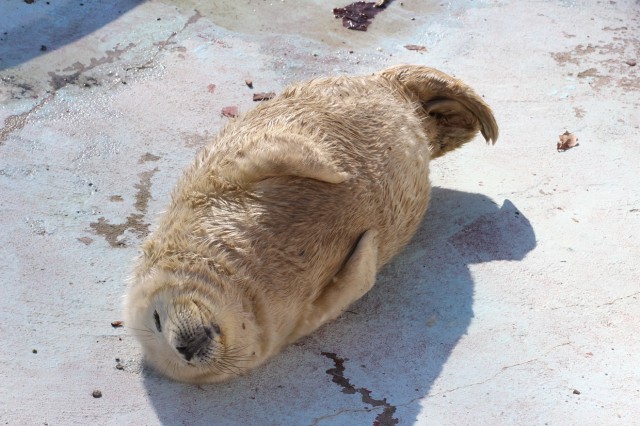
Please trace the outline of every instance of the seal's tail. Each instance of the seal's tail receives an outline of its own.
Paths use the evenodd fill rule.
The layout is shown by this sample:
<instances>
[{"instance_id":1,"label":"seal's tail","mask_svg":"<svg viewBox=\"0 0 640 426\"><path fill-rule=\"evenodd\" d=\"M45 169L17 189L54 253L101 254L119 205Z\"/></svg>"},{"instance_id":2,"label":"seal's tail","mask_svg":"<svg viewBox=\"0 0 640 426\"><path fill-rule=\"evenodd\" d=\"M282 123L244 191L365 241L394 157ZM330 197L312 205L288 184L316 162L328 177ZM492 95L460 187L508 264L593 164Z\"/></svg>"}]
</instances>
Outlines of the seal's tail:
<instances>
[{"instance_id":1,"label":"seal's tail","mask_svg":"<svg viewBox=\"0 0 640 426\"><path fill-rule=\"evenodd\" d=\"M404 94L419 105L416 112L421 115L429 141L432 157L435 158L459 147L473 138L480 131L488 143L495 143L498 137L498 127L490 107L468 86L461 81L435 69L423 66L411 65L400 65L383 70L380 74L384 77L393 82L397 83Z\"/></svg>"}]
</instances>

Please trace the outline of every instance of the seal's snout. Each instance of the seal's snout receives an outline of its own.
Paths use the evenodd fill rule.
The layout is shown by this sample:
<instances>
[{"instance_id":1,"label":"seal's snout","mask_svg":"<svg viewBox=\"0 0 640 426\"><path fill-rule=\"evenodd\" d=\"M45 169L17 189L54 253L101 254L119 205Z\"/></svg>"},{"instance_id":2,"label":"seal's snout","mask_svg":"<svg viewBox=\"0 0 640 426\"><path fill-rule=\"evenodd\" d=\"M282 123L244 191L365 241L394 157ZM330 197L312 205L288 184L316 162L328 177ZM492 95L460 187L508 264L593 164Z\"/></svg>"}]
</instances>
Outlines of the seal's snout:
<instances>
[{"instance_id":1,"label":"seal's snout","mask_svg":"<svg viewBox=\"0 0 640 426\"><path fill-rule=\"evenodd\" d=\"M208 326L202 325L194 329L187 329L180 335L178 337L175 347L178 353L182 355L186 361L190 361L195 357L206 358L209 353L209 350L217 335L220 335L220 327L216 324L212 324Z\"/></svg>"}]
</instances>

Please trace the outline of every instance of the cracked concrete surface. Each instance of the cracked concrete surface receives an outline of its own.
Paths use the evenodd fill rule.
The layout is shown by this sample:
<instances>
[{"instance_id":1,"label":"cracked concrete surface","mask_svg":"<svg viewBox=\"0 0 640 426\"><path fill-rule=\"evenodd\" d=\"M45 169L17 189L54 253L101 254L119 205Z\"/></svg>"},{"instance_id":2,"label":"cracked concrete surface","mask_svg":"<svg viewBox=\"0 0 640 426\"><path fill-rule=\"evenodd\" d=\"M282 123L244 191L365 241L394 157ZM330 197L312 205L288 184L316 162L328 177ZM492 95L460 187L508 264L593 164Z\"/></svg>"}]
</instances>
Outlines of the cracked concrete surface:
<instances>
[{"instance_id":1,"label":"cracked concrete surface","mask_svg":"<svg viewBox=\"0 0 640 426\"><path fill-rule=\"evenodd\" d=\"M0 3L0 339L0 419L3 424L373 425L406 424L640 424L640 341L637 337L640 320L640 172L639 57L640 5L636 0L601 1L392 1L365 32L346 31L330 11L349 2L298 1L117 0L112 2L35 0ZM241 112L253 107L253 93L279 91L290 82L321 75L369 73L394 64L410 62L433 66L466 80L493 106L502 131L497 146L489 148L477 141L432 163L433 200L424 222L410 245L380 274L373 290L337 320L293 345L263 367L231 383L198 387L170 382L144 367L134 338L110 323L121 319L121 295L138 245L166 204L173 184L197 151L225 124L222 108L236 106ZM555 142L566 129L578 135L580 146L558 154ZM424 46L425 50L407 50L406 45Z\"/></svg>"}]
</instances>

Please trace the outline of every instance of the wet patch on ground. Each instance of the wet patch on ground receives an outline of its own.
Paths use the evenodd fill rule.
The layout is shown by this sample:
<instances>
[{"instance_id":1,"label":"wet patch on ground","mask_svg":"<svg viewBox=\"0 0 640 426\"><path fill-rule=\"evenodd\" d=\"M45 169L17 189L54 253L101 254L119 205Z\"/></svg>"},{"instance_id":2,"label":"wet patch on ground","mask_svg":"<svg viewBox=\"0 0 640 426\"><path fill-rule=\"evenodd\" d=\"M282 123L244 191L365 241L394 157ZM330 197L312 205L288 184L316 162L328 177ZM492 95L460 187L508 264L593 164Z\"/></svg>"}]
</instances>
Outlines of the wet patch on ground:
<instances>
[{"instance_id":1,"label":"wet patch on ground","mask_svg":"<svg viewBox=\"0 0 640 426\"><path fill-rule=\"evenodd\" d=\"M95 78L86 76L86 73L101 65L110 64L120 59L123 54L135 47L135 43L130 43L126 46L119 49L117 45L113 50L106 50L104 56L100 58L91 58L90 63L86 65L80 62L76 62L69 67L65 68L63 72L76 71L70 74L59 74L55 72L49 72L50 82L50 86L54 92L59 90L68 85L77 85L81 87L90 87L99 83Z\"/></svg>"},{"instance_id":2,"label":"wet patch on ground","mask_svg":"<svg viewBox=\"0 0 640 426\"><path fill-rule=\"evenodd\" d=\"M149 201L151 197L150 189L151 185L151 180L154 175L159 169L156 168L139 174L140 182L135 185L136 191L134 206L137 212L129 214L125 222L117 224L113 224L103 217L100 217L97 222L90 223L91 229L97 234L103 236L112 247L123 248L128 246L126 240L122 238L123 234L127 231L132 232L140 238L144 238L149 232L149 224L144 221L147 211ZM148 153L141 157L141 160L147 156L158 157Z\"/></svg>"}]
</instances>

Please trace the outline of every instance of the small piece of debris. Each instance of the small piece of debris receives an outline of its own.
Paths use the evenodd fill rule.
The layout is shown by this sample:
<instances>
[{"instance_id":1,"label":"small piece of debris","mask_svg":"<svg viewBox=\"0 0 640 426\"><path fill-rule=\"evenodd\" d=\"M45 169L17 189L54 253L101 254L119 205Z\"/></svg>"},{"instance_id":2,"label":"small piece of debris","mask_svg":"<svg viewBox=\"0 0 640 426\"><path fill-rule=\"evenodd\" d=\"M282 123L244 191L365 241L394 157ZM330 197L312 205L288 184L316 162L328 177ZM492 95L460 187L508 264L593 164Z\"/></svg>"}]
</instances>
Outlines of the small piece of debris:
<instances>
[{"instance_id":1,"label":"small piece of debris","mask_svg":"<svg viewBox=\"0 0 640 426\"><path fill-rule=\"evenodd\" d=\"M95 398L101 398L102 396L102 392L99 390L95 390L92 392L92 396Z\"/></svg>"},{"instance_id":2,"label":"small piece of debris","mask_svg":"<svg viewBox=\"0 0 640 426\"><path fill-rule=\"evenodd\" d=\"M210 93L214 93L216 88L216 85L214 84L209 84L207 87L207 91Z\"/></svg>"},{"instance_id":3,"label":"small piece of debris","mask_svg":"<svg viewBox=\"0 0 640 426\"><path fill-rule=\"evenodd\" d=\"M249 88L253 89L253 83L251 79L245 79L245 83Z\"/></svg>"},{"instance_id":4,"label":"small piece of debris","mask_svg":"<svg viewBox=\"0 0 640 426\"><path fill-rule=\"evenodd\" d=\"M637 64L636 60L634 59L630 59L624 62L626 63L626 64L632 67L636 66Z\"/></svg>"},{"instance_id":5,"label":"small piece of debris","mask_svg":"<svg viewBox=\"0 0 640 426\"><path fill-rule=\"evenodd\" d=\"M35 354L39 353L38 352L37 349L32 349L32 353Z\"/></svg>"},{"instance_id":6,"label":"small piece of debris","mask_svg":"<svg viewBox=\"0 0 640 426\"><path fill-rule=\"evenodd\" d=\"M93 239L89 237L79 237L81 238L77 238L77 240L85 244L86 245L90 245L93 241Z\"/></svg>"},{"instance_id":7,"label":"small piece of debris","mask_svg":"<svg viewBox=\"0 0 640 426\"><path fill-rule=\"evenodd\" d=\"M123 201L123 197L120 195L114 195L109 197L110 201L115 202L121 202Z\"/></svg>"},{"instance_id":8,"label":"small piece of debris","mask_svg":"<svg viewBox=\"0 0 640 426\"><path fill-rule=\"evenodd\" d=\"M276 96L274 92L260 92L258 93L254 93L253 96L253 101L260 101L269 100L275 97Z\"/></svg>"},{"instance_id":9,"label":"small piece of debris","mask_svg":"<svg viewBox=\"0 0 640 426\"><path fill-rule=\"evenodd\" d=\"M359 1L350 4L342 8L334 8L333 13L336 18L342 18L343 27L353 30L366 31L374 18L378 13L386 8L386 1L370 2Z\"/></svg>"},{"instance_id":10,"label":"small piece of debris","mask_svg":"<svg viewBox=\"0 0 640 426\"><path fill-rule=\"evenodd\" d=\"M238 116L238 107L236 106L226 106L228 107L223 107L221 111L222 116L233 118Z\"/></svg>"},{"instance_id":11,"label":"small piece of debris","mask_svg":"<svg viewBox=\"0 0 640 426\"><path fill-rule=\"evenodd\" d=\"M427 50L425 46L419 45L404 45L405 49L415 51L425 51Z\"/></svg>"},{"instance_id":12,"label":"small piece of debris","mask_svg":"<svg viewBox=\"0 0 640 426\"><path fill-rule=\"evenodd\" d=\"M116 369L120 370L124 370L124 366L120 363L117 363L116 365Z\"/></svg>"},{"instance_id":13,"label":"small piece of debris","mask_svg":"<svg viewBox=\"0 0 640 426\"><path fill-rule=\"evenodd\" d=\"M111 326L114 328L118 328L123 327L123 321L113 321L112 323L111 321Z\"/></svg>"},{"instance_id":14,"label":"small piece of debris","mask_svg":"<svg viewBox=\"0 0 640 426\"><path fill-rule=\"evenodd\" d=\"M29 4L33 4L35 0L24 0L25 3Z\"/></svg>"},{"instance_id":15,"label":"small piece of debris","mask_svg":"<svg viewBox=\"0 0 640 426\"><path fill-rule=\"evenodd\" d=\"M579 390L575 389L573 390L573 394L578 395L582 394L581 393Z\"/></svg>"},{"instance_id":16,"label":"small piece of debris","mask_svg":"<svg viewBox=\"0 0 640 426\"><path fill-rule=\"evenodd\" d=\"M48 49L46 45L41 45L40 50L44 52L44 51L48 51L46 50Z\"/></svg>"},{"instance_id":17,"label":"small piece of debris","mask_svg":"<svg viewBox=\"0 0 640 426\"><path fill-rule=\"evenodd\" d=\"M562 135L559 136L559 141L557 144L557 152L563 152L574 147L579 145L577 137L573 134L566 130Z\"/></svg>"}]
</instances>

